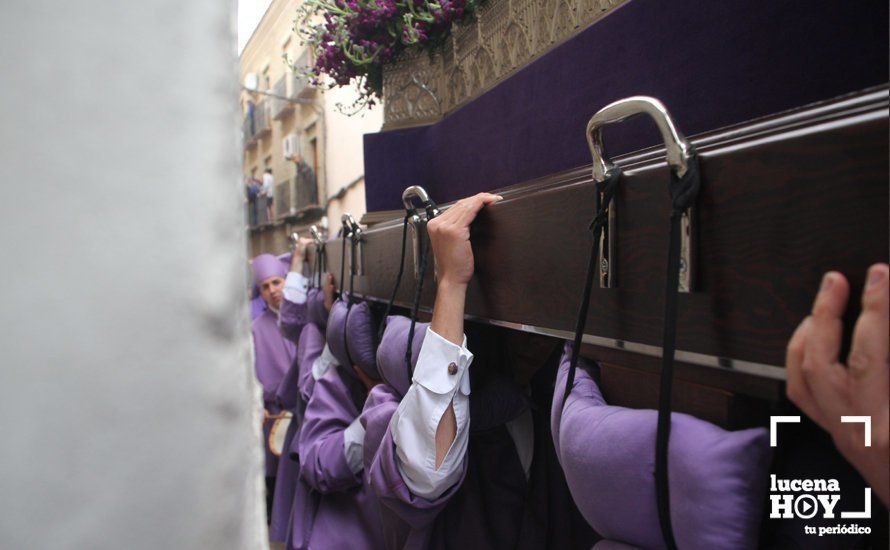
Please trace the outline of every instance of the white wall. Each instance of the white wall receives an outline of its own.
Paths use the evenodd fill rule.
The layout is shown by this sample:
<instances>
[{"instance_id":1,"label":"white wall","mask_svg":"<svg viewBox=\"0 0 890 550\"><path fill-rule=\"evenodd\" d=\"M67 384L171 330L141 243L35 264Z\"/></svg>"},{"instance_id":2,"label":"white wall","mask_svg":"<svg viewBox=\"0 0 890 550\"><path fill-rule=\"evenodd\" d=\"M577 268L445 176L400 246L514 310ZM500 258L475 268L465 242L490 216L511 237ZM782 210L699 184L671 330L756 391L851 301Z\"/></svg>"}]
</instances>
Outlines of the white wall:
<instances>
[{"instance_id":1,"label":"white wall","mask_svg":"<svg viewBox=\"0 0 890 550\"><path fill-rule=\"evenodd\" d=\"M0 208L3 283L0 300L0 548L168 549L253 548L263 545L259 486L261 474L245 296L246 275L237 136L234 2L215 0L80 1L31 0L5 3L0 21L0 161L5 182Z\"/></svg>"},{"instance_id":2,"label":"white wall","mask_svg":"<svg viewBox=\"0 0 890 550\"><path fill-rule=\"evenodd\" d=\"M325 123L327 132L326 157L326 176L328 196L334 195L341 188L364 174L363 151L363 134L379 131L382 125L383 106L379 105L351 116L340 113L336 107L338 102L348 107L356 100L355 89L350 86L326 91L324 96L325 110ZM364 211L364 205L361 212L351 212L358 218Z\"/></svg>"}]
</instances>

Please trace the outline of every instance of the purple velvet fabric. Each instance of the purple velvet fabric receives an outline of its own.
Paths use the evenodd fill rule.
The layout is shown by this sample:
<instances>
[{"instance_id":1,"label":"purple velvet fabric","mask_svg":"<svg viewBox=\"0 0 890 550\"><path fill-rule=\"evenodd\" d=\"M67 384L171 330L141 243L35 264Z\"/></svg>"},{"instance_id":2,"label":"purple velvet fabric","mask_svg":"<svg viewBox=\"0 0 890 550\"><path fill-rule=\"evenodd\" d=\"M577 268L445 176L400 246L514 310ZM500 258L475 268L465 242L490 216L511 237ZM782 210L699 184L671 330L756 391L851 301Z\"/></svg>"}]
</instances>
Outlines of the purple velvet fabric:
<instances>
[{"instance_id":1,"label":"purple velvet fabric","mask_svg":"<svg viewBox=\"0 0 890 550\"><path fill-rule=\"evenodd\" d=\"M275 415L279 410L276 399L276 394L282 379L290 367L296 354L296 346L290 341L284 338L279 330L277 316L272 310L267 310L253 321L252 328L255 350L255 367L256 375L263 388L264 407ZM274 477L277 469L277 459L268 448L268 434L272 422L264 422L264 428L266 455L266 477Z\"/></svg>"},{"instance_id":2,"label":"purple velvet fabric","mask_svg":"<svg viewBox=\"0 0 890 550\"><path fill-rule=\"evenodd\" d=\"M376 359L377 351L377 341L378 321L367 302L360 302L353 305L349 314L346 325L346 345L353 363L364 371L372 380L380 380Z\"/></svg>"},{"instance_id":3,"label":"purple velvet fabric","mask_svg":"<svg viewBox=\"0 0 890 550\"><path fill-rule=\"evenodd\" d=\"M579 363L573 390L563 406L562 400L569 363L570 344L566 346L556 381L551 417L554 443L572 493L581 512L593 528L607 539L645 548L664 548L656 507L654 472L657 411L630 409L607 405L596 383L586 369L589 365ZM771 457L767 431L761 428L730 432L686 414L672 413L668 463L672 520L676 543L682 549L744 549L757 547Z\"/></svg>"},{"instance_id":4,"label":"purple velvet fabric","mask_svg":"<svg viewBox=\"0 0 890 550\"><path fill-rule=\"evenodd\" d=\"M356 405L356 396L365 390L355 387L357 380L340 376L340 367L329 371L317 381L307 407L302 428L299 434L300 475L312 491L303 518L294 517L293 546L297 548L358 548L377 549L383 546L378 502L364 481L364 470L358 474L353 473L347 464L344 452L344 431L359 414L363 399ZM311 524L302 521L307 519Z\"/></svg>"},{"instance_id":5,"label":"purple velvet fabric","mask_svg":"<svg viewBox=\"0 0 890 550\"><path fill-rule=\"evenodd\" d=\"M308 290L307 299L307 310L308 322L315 324L323 331L326 329L329 312L325 309L324 302L324 292L320 289L312 288Z\"/></svg>"},{"instance_id":6,"label":"purple velvet fabric","mask_svg":"<svg viewBox=\"0 0 890 550\"><path fill-rule=\"evenodd\" d=\"M346 326L349 309L347 302L343 300L338 300L333 303L328 319L326 330L326 341L331 352L337 360L340 365L350 367L352 362L349 356L346 345Z\"/></svg>"},{"instance_id":7,"label":"purple velvet fabric","mask_svg":"<svg viewBox=\"0 0 890 550\"><path fill-rule=\"evenodd\" d=\"M304 379L304 373L309 372L310 380L312 364L321 354L324 346L324 335L316 325L309 323L303 328L299 340L295 360L279 387L277 394L278 401L282 408L292 411L294 415L290 424L285 438L283 455L279 459L269 532L271 541L282 542L286 540L299 477L299 467L298 456L292 455L290 451L294 439L298 436L304 415L307 401L303 399L300 387Z\"/></svg>"},{"instance_id":8,"label":"purple velvet fabric","mask_svg":"<svg viewBox=\"0 0 890 550\"><path fill-rule=\"evenodd\" d=\"M367 211L402 209L401 194L406 186L421 183L439 203L587 165L592 161L584 135L587 122L597 110L616 100L635 95L650 95L664 101L679 129L688 136L888 82L888 2L843 2L835 0L812 0L803 9L797 0L677 0L632 0L434 125L365 135L364 149ZM607 128L605 138L611 156L661 143L652 122L644 117Z\"/></svg>"},{"instance_id":9,"label":"purple velvet fabric","mask_svg":"<svg viewBox=\"0 0 890 550\"><path fill-rule=\"evenodd\" d=\"M393 315L387 318L386 327L377 350L377 364L381 379L393 389L400 398L408 391L411 383L411 376L405 364L405 355L411 320L405 316ZM427 330L429 323L416 323L412 346L412 370L416 364Z\"/></svg>"}]
</instances>

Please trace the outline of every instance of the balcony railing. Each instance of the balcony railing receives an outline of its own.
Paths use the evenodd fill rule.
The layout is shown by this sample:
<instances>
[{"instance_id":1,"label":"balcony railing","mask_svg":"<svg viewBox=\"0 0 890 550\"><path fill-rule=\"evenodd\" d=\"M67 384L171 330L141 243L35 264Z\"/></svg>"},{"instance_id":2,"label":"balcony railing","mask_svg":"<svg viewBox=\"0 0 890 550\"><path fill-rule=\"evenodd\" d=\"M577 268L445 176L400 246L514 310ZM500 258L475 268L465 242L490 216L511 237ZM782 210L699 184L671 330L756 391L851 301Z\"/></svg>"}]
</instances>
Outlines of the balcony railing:
<instances>
[{"instance_id":1,"label":"balcony railing","mask_svg":"<svg viewBox=\"0 0 890 550\"><path fill-rule=\"evenodd\" d=\"M277 184L275 190L275 213L277 218L281 218L286 216L295 214L297 209L294 201L293 186L294 182L292 178Z\"/></svg>"},{"instance_id":2,"label":"balcony railing","mask_svg":"<svg viewBox=\"0 0 890 550\"><path fill-rule=\"evenodd\" d=\"M253 129L255 137L260 138L271 132L271 116L269 102L266 100L261 100L255 106L254 113Z\"/></svg>"},{"instance_id":3,"label":"balcony railing","mask_svg":"<svg viewBox=\"0 0 890 550\"><path fill-rule=\"evenodd\" d=\"M284 117L288 113L293 110L293 104L285 99L271 98L271 109L272 117L277 120ZM278 96L290 98L293 86L288 86L288 78L293 78L289 72L279 80L272 89L272 93Z\"/></svg>"},{"instance_id":4,"label":"balcony railing","mask_svg":"<svg viewBox=\"0 0 890 550\"><path fill-rule=\"evenodd\" d=\"M319 205L317 180L314 171L304 164L298 171L294 181L296 204L297 209L304 209L313 206Z\"/></svg>"},{"instance_id":5,"label":"balcony railing","mask_svg":"<svg viewBox=\"0 0 890 550\"><path fill-rule=\"evenodd\" d=\"M267 211L267 199L263 196L257 196L255 199L246 201L246 219L248 226L252 228L268 224L271 220L268 218Z\"/></svg>"},{"instance_id":6,"label":"balcony railing","mask_svg":"<svg viewBox=\"0 0 890 550\"><path fill-rule=\"evenodd\" d=\"M295 63L295 67L296 71L293 75L293 87L291 97L295 98L310 99L313 95L315 91L314 87L310 85L309 79L300 74L310 67L310 62L309 51L307 48L301 55Z\"/></svg>"},{"instance_id":7,"label":"balcony railing","mask_svg":"<svg viewBox=\"0 0 890 550\"><path fill-rule=\"evenodd\" d=\"M244 117L242 124L242 134L243 144L246 149L256 144L256 141L253 128L253 119L252 112L248 112Z\"/></svg>"}]
</instances>

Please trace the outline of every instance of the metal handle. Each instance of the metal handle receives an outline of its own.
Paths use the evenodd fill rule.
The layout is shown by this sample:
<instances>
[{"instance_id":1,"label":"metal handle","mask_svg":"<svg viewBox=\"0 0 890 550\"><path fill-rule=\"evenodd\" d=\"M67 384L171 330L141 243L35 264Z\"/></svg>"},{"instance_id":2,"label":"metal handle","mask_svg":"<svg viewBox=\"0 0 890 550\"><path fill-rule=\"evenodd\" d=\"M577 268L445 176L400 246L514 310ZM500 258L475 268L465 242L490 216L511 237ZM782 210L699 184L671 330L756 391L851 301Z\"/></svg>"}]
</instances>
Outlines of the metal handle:
<instances>
[{"instance_id":1,"label":"metal handle","mask_svg":"<svg viewBox=\"0 0 890 550\"><path fill-rule=\"evenodd\" d=\"M405 209L409 212L416 212L414 201L415 198L419 200L422 207L426 210L428 219L439 215L439 210L434 204L426 190L422 186L408 186L403 192L402 198Z\"/></svg>"},{"instance_id":2,"label":"metal handle","mask_svg":"<svg viewBox=\"0 0 890 550\"><path fill-rule=\"evenodd\" d=\"M593 180L598 183L603 182L614 168L614 164L607 158L604 149L602 135L602 127L609 124L620 122L641 114L649 115L657 126L665 145L667 163L679 178L686 174L690 157L690 145L683 135L678 131L664 104L655 98L644 96L634 96L611 103L597 112L588 122L586 135L593 161L592 172ZM617 214L614 199L608 210L608 223L604 230L599 244L600 250L600 288L611 288L616 286L616 222ZM679 291L684 292L691 292L693 283L694 229L694 213L691 207L684 214L681 221L681 257ZM601 198L598 193L597 207Z\"/></svg>"},{"instance_id":3,"label":"metal handle","mask_svg":"<svg viewBox=\"0 0 890 550\"><path fill-rule=\"evenodd\" d=\"M321 249L324 245L325 241L320 231L316 225L312 225L310 228L310 233L313 238L315 244L317 249Z\"/></svg>"},{"instance_id":4,"label":"metal handle","mask_svg":"<svg viewBox=\"0 0 890 550\"><path fill-rule=\"evenodd\" d=\"M364 270L363 239L363 230L350 213L344 213L341 217L341 221L346 235L352 242L351 266L350 268L353 275L364 276Z\"/></svg>"},{"instance_id":5,"label":"metal handle","mask_svg":"<svg viewBox=\"0 0 890 550\"><path fill-rule=\"evenodd\" d=\"M419 280L421 276L420 269L420 242L419 233L422 227L431 219L440 213L439 209L435 206L426 190L422 187L417 185L407 187L403 192L402 196L403 204L408 214L410 214L409 223L412 228L412 243L415 280ZM419 213L415 204L415 199L421 203L421 207L427 212L425 218Z\"/></svg>"}]
</instances>

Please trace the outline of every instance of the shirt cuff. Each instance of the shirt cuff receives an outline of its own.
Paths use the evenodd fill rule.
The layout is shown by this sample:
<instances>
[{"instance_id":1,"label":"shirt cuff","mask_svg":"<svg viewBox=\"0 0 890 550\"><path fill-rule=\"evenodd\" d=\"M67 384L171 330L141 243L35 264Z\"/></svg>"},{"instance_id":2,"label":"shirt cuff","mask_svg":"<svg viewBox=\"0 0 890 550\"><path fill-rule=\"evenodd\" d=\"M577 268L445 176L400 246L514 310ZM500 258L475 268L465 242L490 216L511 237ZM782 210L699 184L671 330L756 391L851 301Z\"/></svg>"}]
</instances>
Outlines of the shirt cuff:
<instances>
[{"instance_id":1,"label":"shirt cuff","mask_svg":"<svg viewBox=\"0 0 890 550\"><path fill-rule=\"evenodd\" d=\"M285 299L293 303L302 304L306 302L308 289L308 279L300 273L296 272L289 272L285 280L285 284L283 292Z\"/></svg>"},{"instance_id":2,"label":"shirt cuff","mask_svg":"<svg viewBox=\"0 0 890 550\"><path fill-rule=\"evenodd\" d=\"M357 474L363 470L363 442L365 434L365 430L360 421L361 417L359 416L348 426L344 432L344 455L348 466L353 473Z\"/></svg>"},{"instance_id":3,"label":"shirt cuff","mask_svg":"<svg viewBox=\"0 0 890 550\"><path fill-rule=\"evenodd\" d=\"M313 363L312 368L312 377L316 381L323 377L331 368L339 365L338 361L332 353L328 345L326 343L321 354Z\"/></svg>"},{"instance_id":4,"label":"shirt cuff","mask_svg":"<svg viewBox=\"0 0 890 550\"><path fill-rule=\"evenodd\" d=\"M430 328L427 328L427 333L420 351L413 376L413 381L434 393L442 395L451 394L460 383L462 393L466 395L470 394L469 377L464 376L473 359L473 355L466 347L466 336L464 336L463 344L459 346L445 339Z\"/></svg>"}]
</instances>

